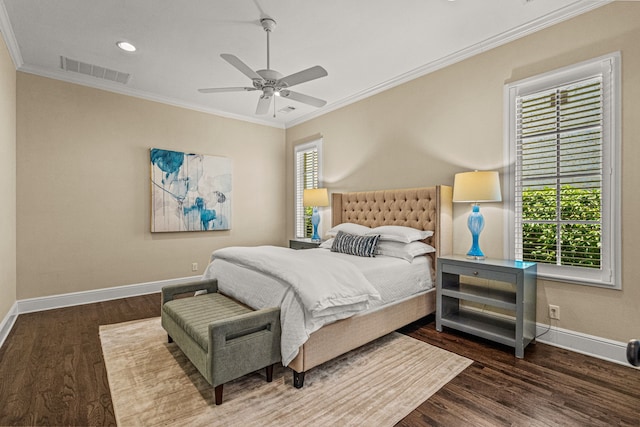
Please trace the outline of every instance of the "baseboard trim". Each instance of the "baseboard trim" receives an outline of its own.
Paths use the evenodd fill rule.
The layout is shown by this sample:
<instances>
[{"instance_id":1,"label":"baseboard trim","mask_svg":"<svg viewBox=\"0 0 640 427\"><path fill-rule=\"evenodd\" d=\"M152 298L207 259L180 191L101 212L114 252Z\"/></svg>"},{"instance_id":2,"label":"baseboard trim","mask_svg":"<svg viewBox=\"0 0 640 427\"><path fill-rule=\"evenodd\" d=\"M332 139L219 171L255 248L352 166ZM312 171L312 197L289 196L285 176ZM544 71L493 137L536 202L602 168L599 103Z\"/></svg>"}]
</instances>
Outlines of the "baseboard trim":
<instances>
[{"instance_id":1,"label":"baseboard trim","mask_svg":"<svg viewBox=\"0 0 640 427\"><path fill-rule=\"evenodd\" d=\"M4 344L19 314L34 312L123 298L160 292L163 286L184 283L195 280L199 280L201 276L179 278L86 291L20 300L16 301L0 324L0 347ZM543 343L634 368L626 361L626 343L616 341L574 331L538 323L536 327L537 342Z\"/></svg>"},{"instance_id":2,"label":"baseboard trim","mask_svg":"<svg viewBox=\"0 0 640 427\"><path fill-rule=\"evenodd\" d=\"M12 329L19 314L42 311L71 306L80 305L123 298L154 293L160 292L163 286L175 284L179 284L201 279L202 275L194 276L150 282L86 291L63 294L20 300L16 301L0 324L0 346L1 348Z\"/></svg>"},{"instance_id":3,"label":"baseboard trim","mask_svg":"<svg viewBox=\"0 0 640 427\"><path fill-rule=\"evenodd\" d=\"M12 306L7 314L0 324L0 348L4 343L4 342L8 336L17 318L18 314L18 305L16 301Z\"/></svg>"},{"instance_id":4,"label":"baseboard trim","mask_svg":"<svg viewBox=\"0 0 640 427\"><path fill-rule=\"evenodd\" d=\"M536 341L542 343L572 351L632 368L639 369L629 364L626 358L626 350L627 344L622 342L607 339L574 331L543 324L536 324Z\"/></svg>"},{"instance_id":5,"label":"baseboard trim","mask_svg":"<svg viewBox=\"0 0 640 427\"><path fill-rule=\"evenodd\" d=\"M18 309L18 314L28 313L65 307L92 303L160 292L163 286L184 283L195 280L199 280L202 276L192 276L187 277L150 282L86 291L63 294L20 300L17 301Z\"/></svg>"}]
</instances>

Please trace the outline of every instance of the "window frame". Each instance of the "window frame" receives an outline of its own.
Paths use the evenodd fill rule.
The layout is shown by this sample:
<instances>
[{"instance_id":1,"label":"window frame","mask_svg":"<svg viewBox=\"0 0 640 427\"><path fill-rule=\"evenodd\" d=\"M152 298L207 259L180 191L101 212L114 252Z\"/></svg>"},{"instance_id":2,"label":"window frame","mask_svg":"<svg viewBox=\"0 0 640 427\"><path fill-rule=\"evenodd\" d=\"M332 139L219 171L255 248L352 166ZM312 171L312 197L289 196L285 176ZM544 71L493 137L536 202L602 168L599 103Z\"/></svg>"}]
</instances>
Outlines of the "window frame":
<instances>
[{"instance_id":1,"label":"window frame","mask_svg":"<svg viewBox=\"0 0 640 427\"><path fill-rule=\"evenodd\" d=\"M543 279L601 287L618 290L622 288L621 277L621 104L621 55L619 51L603 56L539 75L506 84L504 92L505 135L504 139L505 173L505 238L504 251L511 258L516 258L515 195L516 160L516 97L522 96L565 85L578 80L602 74L603 95L602 158L602 244L601 269L583 267L561 266L543 263L538 263L538 276Z\"/></svg>"},{"instance_id":2,"label":"window frame","mask_svg":"<svg viewBox=\"0 0 640 427\"><path fill-rule=\"evenodd\" d=\"M304 214L304 206L302 209L302 218L300 218L300 208L302 205L303 191L300 191L299 181L301 177L298 173L298 157L299 153L315 150L317 151L318 162L317 173L318 179L316 188L322 187L322 153L323 139L319 138L314 140L294 146L294 228L293 232L296 239L303 239L308 237L306 235L299 235L298 230L300 220L304 224L305 219Z\"/></svg>"}]
</instances>

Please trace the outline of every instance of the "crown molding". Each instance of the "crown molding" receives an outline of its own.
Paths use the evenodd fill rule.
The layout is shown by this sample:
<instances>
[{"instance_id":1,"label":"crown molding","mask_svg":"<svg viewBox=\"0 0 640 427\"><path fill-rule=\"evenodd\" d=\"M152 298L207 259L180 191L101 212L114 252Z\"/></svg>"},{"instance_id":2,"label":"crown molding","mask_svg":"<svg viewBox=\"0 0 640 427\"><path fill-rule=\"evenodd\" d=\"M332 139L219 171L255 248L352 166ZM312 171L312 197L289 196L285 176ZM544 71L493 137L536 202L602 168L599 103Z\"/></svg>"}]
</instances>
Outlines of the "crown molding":
<instances>
[{"instance_id":1,"label":"crown molding","mask_svg":"<svg viewBox=\"0 0 640 427\"><path fill-rule=\"evenodd\" d=\"M16 38L11 25L4 1L0 0L0 32L3 36L6 45L15 67L17 69L23 66L24 62L20 52Z\"/></svg>"},{"instance_id":2,"label":"crown molding","mask_svg":"<svg viewBox=\"0 0 640 427\"><path fill-rule=\"evenodd\" d=\"M80 76L71 76L62 71L54 72L35 67L25 65L7 13L4 1L0 0L0 31L4 36L5 42L17 70L28 73L135 97L219 116L271 127L286 129L316 118L394 87L436 71L486 51L526 36L548 27L608 4L616 0L578 0L570 5L513 29L475 44L452 54L431 62L381 83L341 99L311 113L297 117L283 123L276 123L248 116L235 114L172 98L158 95L125 87L121 87L94 81L90 77L86 80Z\"/></svg>"},{"instance_id":3,"label":"crown molding","mask_svg":"<svg viewBox=\"0 0 640 427\"><path fill-rule=\"evenodd\" d=\"M206 113L218 116L266 126L284 129L284 125L242 115L235 114L180 100L130 88L118 83L112 83L108 81L94 81L94 78L80 74L67 72L61 69L60 71L53 71L33 66L23 65L18 71L67 82L79 85L134 97L187 109Z\"/></svg>"},{"instance_id":4,"label":"crown molding","mask_svg":"<svg viewBox=\"0 0 640 427\"><path fill-rule=\"evenodd\" d=\"M407 82L431 73L489 50L534 33L543 29L603 6L616 0L579 0L575 3L520 26L480 42L449 55L431 62L379 84L327 105L321 109L285 122L285 127L290 128L328 113L372 96Z\"/></svg>"}]
</instances>

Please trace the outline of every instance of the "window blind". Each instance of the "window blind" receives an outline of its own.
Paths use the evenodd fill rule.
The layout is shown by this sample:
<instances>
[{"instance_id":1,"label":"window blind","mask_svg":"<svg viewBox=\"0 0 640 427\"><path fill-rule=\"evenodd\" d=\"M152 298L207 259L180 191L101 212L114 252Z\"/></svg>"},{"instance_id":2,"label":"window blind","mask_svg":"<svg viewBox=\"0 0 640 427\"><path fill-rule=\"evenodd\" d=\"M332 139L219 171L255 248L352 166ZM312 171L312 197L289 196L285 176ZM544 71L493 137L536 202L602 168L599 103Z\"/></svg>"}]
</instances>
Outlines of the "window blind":
<instances>
[{"instance_id":1,"label":"window blind","mask_svg":"<svg viewBox=\"0 0 640 427\"><path fill-rule=\"evenodd\" d=\"M516 258L525 260L558 265L601 268L603 141L603 84L601 74L587 79L540 91L516 98L515 241Z\"/></svg>"},{"instance_id":2,"label":"window blind","mask_svg":"<svg viewBox=\"0 0 640 427\"><path fill-rule=\"evenodd\" d=\"M310 219L311 212L305 212L311 209L303 207L303 189L318 188L319 184L319 152L317 146L312 147L296 151L296 238L303 238L311 237L313 231Z\"/></svg>"}]
</instances>

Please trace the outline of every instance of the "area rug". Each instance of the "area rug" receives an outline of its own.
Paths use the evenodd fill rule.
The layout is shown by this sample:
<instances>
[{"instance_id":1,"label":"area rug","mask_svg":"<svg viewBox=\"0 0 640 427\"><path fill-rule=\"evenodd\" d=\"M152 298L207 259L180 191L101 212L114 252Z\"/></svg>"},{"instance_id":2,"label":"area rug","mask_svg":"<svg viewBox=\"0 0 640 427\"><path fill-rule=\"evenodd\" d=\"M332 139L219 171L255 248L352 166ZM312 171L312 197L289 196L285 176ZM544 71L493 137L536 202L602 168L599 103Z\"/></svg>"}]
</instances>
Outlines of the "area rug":
<instances>
[{"instance_id":1,"label":"area rug","mask_svg":"<svg viewBox=\"0 0 640 427\"><path fill-rule=\"evenodd\" d=\"M262 370L224 385L223 405L216 406L213 397L213 390L175 344L167 344L167 336L160 324L160 318L149 319L100 327L100 335L115 414L119 426L155 426L164 425L197 426L300 426L351 426L392 426L407 415L469 365L471 360L398 333L393 333L313 369L307 372L303 389L295 389L292 385L292 372L278 365L274 371L273 382L267 383Z\"/></svg>"}]
</instances>

